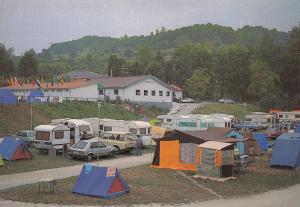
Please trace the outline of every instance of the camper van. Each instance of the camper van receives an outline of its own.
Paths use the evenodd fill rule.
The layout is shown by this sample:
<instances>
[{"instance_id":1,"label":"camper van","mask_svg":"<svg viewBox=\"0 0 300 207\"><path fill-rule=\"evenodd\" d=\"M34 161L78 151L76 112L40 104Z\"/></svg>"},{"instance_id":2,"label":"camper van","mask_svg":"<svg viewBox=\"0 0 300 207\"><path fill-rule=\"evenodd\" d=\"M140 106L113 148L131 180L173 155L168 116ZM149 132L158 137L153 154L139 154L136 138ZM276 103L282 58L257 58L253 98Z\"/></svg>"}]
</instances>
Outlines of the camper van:
<instances>
[{"instance_id":1,"label":"camper van","mask_svg":"<svg viewBox=\"0 0 300 207\"><path fill-rule=\"evenodd\" d=\"M79 128L80 135L81 139L89 139L95 136L94 135L93 129L91 123L88 122L80 119L75 119L65 118L63 119L53 119L51 122L52 125L61 124L71 127L74 126L78 126Z\"/></svg>"},{"instance_id":2,"label":"camper van","mask_svg":"<svg viewBox=\"0 0 300 207\"><path fill-rule=\"evenodd\" d=\"M196 114L190 114L186 115L160 115L156 118L162 121L162 126L165 128L169 129L174 130L174 129L184 131L205 130L209 128L216 127L223 127L230 128L231 126L231 117L223 115L222 116L217 114L210 115Z\"/></svg>"},{"instance_id":3,"label":"camper van","mask_svg":"<svg viewBox=\"0 0 300 207\"><path fill-rule=\"evenodd\" d=\"M140 135L142 139L144 145L147 146L152 144L152 140L151 125L150 123L142 121L127 121L121 120L107 119L89 118L85 118L84 120L91 123L91 124L96 132L94 133L97 134L102 135L106 132L112 132L110 131L117 132L129 132L133 133L136 138L136 135ZM99 129L98 129L97 125L99 124ZM97 131L99 130L99 134Z\"/></svg>"},{"instance_id":4,"label":"camper van","mask_svg":"<svg viewBox=\"0 0 300 207\"><path fill-rule=\"evenodd\" d=\"M51 148L57 149L58 150L62 150L66 145L68 148L71 146L79 141L80 141L80 137L79 128L78 126L74 126L70 127L62 124L58 125L40 125L34 128L35 134L35 138L33 144L35 148L41 150L39 151L48 150Z\"/></svg>"},{"instance_id":5,"label":"camper van","mask_svg":"<svg viewBox=\"0 0 300 207\"><path fill-rule=\"evenodd\" d=\"M266 128L270 127L276 123L275 117L274 115L262 112L251 112L245 116L246 121L248 121L256 124L261 127L266 129Z\"/></svg>"}]
</instances>

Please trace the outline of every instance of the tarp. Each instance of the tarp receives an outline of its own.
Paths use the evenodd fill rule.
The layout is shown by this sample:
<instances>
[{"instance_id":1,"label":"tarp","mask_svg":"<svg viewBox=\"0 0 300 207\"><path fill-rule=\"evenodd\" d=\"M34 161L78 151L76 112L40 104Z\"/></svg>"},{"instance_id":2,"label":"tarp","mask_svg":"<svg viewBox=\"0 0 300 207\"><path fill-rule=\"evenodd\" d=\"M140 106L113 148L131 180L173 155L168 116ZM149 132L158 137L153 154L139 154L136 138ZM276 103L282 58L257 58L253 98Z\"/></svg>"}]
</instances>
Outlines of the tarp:
<instances>
[{"instance_id":1,"label":"tarp","mask_svg":"<svg viewBox=\"0 0 300 207\"><path fill-rule=\"evenodd\" d=\"M72 191L75 193L85 195L98 197L103 198L110 198L125 194L125 193L129 192L129 188L126 182L121 176L116 168L91 166L92 165L85 164L82 169L80 174L74 186Z\"/></svg>"},{"instance_id":2,"label":"tarp","mask_svg":"<svg viewBox=\"0 0 300 207\"><path fill-rule=\"evenodd\" d=\"M4 166L4 164L1 154L0 155L0 167L3 166Z\"/></svg>"},{"instance_id":3,"label":"tarp","mask_svg":"<svg viewBox=\"0 0 300 207\"><path fill-rule=\"evenodd\" d=\"M35 90L31 90L29 95L27 99L27 102L34 103L39 103L43 101L45 97L43 91L39 89L33 89Z\"/></svg>"},{"instance_id":4,"label":"tarp","mask_svg":"<svg viewBox=\"0 0 300 207\"><path fill-rule=\"evenodd\" d=\"M8 137L4 137L3 141L0 144L0 154L1 154L3 159L8 160L14 160L27 159L31 159L32 157L32 155L24 141L21 139L17 139L13 137L7 136Z\"/></svg>"},{"instance_id":5,"label":"tarp","mask_svg":"<svg viewBox=\"0 0 300 207\"><path fill-rule=\"evenodd\" d=\"M237 131L233 130L226 134L226 137L229 137L234 138L238 140L239 141L235 143L237 144L235 144L237 148L239 151L239 155L244 155L245 153L245 145L244 140L245 142L244 136L240 133Z\"/></svg>"},{"instance_id":6,"label":"tarp","mask_svg":"<svg viewBox=\"0 0 300 207\"><path fill-rule=\"evenodd\" d=\"M162 122L160 120L156 119L153 119L147 122L149 123L153 126L157 126L161 124Z\"/></svg>"},{"instance_id":7,"label":"tarp","mask_svg":"<svg viewBox=\"0 0 300 207\"><path fill-rule=\"evenodd\" d=\"M166 130L167 129L157 126L151 126L152 132L152 138L160 138L164 137Z\"/></svg>"},{"instance_id":8,"label":"tarp","mask_svg":"<svg viewBox=\"0 0 300 207\"><path fill-rule=\"evenodd\" d=\"M268 148L269 147L267 138L265 133L254 132L253 135L255 140L257 140L261 149L263 150L267 150Z\"/></svg>"},{"instance_id":9,"label":"tarp","mask_svg":"<svg viewBox=\"0 0 300 207\"><path fill-rule=\"evenodd\" d=\"M0 104L16 104L17 102L17 97L14 95L12 90L10 89L0 89Z\"/></svg>"},{"instance_id":10,"label":"tarp","mask_svg":"<svg viewBox=\"0 0 300 207\"><path fill-rule=\"evenodd\" d=\"M280 136L276 139L272 152L271 166L288 166L293 167L295 168L300 167L300 133L284 133Z\"/></svg>"}]
</instances>

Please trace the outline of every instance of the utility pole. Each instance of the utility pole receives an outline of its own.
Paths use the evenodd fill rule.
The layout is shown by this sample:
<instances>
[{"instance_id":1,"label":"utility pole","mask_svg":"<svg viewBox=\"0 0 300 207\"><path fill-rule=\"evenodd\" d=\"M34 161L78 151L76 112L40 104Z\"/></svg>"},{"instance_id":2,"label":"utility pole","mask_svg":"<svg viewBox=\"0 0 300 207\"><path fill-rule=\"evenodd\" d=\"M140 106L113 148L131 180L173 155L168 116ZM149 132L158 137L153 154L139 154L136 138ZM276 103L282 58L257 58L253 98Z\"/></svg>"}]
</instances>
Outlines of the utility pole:
<instances>
[{"instance_id":1,"label":"utility pole","mask_svg":"<svg viewBox=\"0 0 300 207\"><path fill-rule=\"evenodd\" d=\"M97 102L98 110L98 122L97 126L98 134L98 148L99 150L100 135L101 131L100 133L100 114L101 110L100 112L101 104L101 102ZM99 152L97 152L97 166L99 166Z\"/></svg>"}]
</instances>

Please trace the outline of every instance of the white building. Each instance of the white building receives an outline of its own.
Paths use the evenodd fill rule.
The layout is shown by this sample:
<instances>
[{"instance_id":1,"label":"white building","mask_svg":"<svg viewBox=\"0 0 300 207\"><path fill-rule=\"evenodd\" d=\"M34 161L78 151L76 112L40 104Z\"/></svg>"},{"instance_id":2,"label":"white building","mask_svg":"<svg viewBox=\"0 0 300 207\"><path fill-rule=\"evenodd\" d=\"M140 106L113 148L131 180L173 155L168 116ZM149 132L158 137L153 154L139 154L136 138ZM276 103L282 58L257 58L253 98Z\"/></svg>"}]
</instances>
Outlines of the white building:
<instances>
[{"instance_id":1,"label":"white building","mask_svg":"<svg viewBox=\"0 0 300 207\"><path fill-rule=\"evenodd\" d=\"M63 97L64 100L82 100L95 101L108 99L113 100L120 99L144 105L153 105L160 107L170 108L175 95L177 99L182 99L182 89L169 85L155 77L151 75L147 75L145 76L115 77L104 77L99 79L87 80L79 80L63 83L53 83L55 84L47 83L41 84L40 89L44 92L44 96L49 98L58 97ZM31 90L38 89L38 85L26 84L20 85L6 87L12 89L15 95L21 97L28 97Z\"/></svg>"}]
</instances>

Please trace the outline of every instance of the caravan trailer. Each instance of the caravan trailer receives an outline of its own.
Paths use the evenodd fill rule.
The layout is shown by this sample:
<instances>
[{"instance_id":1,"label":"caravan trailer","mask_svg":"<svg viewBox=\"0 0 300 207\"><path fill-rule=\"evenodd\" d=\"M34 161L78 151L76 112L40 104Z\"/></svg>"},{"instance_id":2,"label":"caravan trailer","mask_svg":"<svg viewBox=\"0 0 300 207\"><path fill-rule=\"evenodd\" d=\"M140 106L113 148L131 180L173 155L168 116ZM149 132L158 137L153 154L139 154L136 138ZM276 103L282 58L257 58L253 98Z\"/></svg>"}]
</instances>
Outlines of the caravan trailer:
<instances>
[{"instance_id":1,"label":"caravan trailer","mask_svg":"<svg viewBox=\"0 0 300 207\"><path fill-rule=\"evenodd\" d=\"M66 118L62 119L53 119L51 122L51 124L61 124L66 125L71 127L72 126L78 126L79 128L80 134L82 139L89 139L93 137L94 137L93 129L91 123L88 122L80 119L75 119Z\"/></svg>"},{"instance_id":2,"label":"caravan trailer","mask_svg":"<svg viewBox=\"0 0 300 207\"><path fill-rule=\"evenodd\" d=\"M136 137L136 135L140 135L143 141L143 145L147 146L152 144L152 140L151 125L150 123L142 121L127 121L123 120L105 119L99 119L99 128L100 133L98 134L103 134L106 132L112 132L110 131L117 132L132 132ZM95 124L97 126L96 122L98 122L97 118L87 118L83 120L89 121L95 130Z\"/></svg>"},{"instance_id":3,"label":"caravan trailer","mask_svg":"<svg viewBox=\"0 0 300 207\"><path fill-rule=\"evenodd\" d=\"M34 128L35 134L35 138L33 144L36 149L43 150L48 150L52 148L59 150L63 149L64 146L70 147L71 146L79 141L80 141L80 137L79 128L78 126L73 126L71 127L61 124L57 125L40 125Z\"/></svg>"},{"instance_id":4,"label":"caravan trailer","mask_svg":"<svg viewBox=\"0 0 300 207\"><path fill-rule=\"evenodd\" d=\"M245 116L245 120L250 122L254 123L263 128L267 128L270 127L276 123L275 117L274 115L262 112L251 112Z\"/></svg>"}]
</instances>

